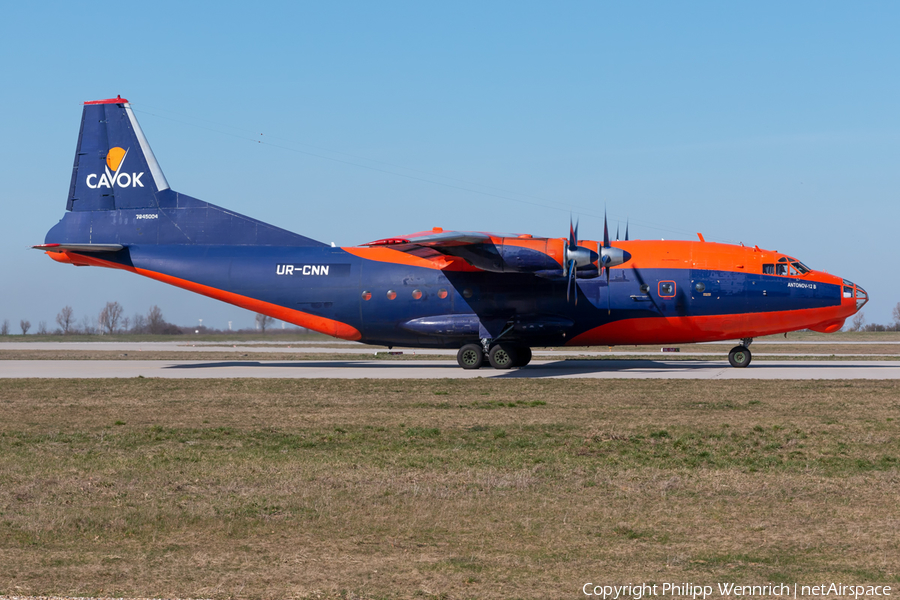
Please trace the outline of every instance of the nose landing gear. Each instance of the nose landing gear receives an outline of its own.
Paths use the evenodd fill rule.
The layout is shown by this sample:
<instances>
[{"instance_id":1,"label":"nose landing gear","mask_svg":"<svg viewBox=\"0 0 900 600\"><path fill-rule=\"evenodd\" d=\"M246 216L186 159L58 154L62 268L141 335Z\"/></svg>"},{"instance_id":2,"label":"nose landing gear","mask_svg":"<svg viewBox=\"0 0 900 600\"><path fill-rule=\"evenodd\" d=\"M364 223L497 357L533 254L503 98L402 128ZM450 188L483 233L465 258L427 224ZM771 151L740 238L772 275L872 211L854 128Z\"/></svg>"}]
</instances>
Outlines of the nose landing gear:
<instances>
[{"instance_id":1,"label":"nose landing gear","mask_svg":"<svg viewBox=\"0 0 900 600\"><path fill-rule=\"evenodd\" d=\"M750 364L752 357L749 347L752 342L752 338L745 338L741 340L741 345L734 347L729 353L729 362L733 368L745 368Z\"/></svg>"}]
</instances>

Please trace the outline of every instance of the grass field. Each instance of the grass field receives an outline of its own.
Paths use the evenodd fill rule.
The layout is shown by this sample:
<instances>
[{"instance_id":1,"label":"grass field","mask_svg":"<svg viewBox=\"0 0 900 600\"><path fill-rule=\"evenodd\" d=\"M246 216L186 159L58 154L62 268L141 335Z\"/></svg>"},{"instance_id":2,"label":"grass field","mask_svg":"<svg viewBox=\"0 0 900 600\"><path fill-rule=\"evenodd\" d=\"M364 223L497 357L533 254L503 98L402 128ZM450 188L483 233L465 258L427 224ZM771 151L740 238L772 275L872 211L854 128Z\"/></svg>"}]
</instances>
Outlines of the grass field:
<instances>
[{"instance_id":1,"label":"grass field","mask_svg":"<svg viewBox=\"0 0 900 600\"><path fill-rule=\"evenodd\" d=\"M640 380L505 380L436 381L230 380L134 380L4 380L0 393L0 593L123 596L246 598L543 598L580 597L583 583L694 582L900 583L900 384L891 381L747 382Z\"/></svg>"}]
</instances>

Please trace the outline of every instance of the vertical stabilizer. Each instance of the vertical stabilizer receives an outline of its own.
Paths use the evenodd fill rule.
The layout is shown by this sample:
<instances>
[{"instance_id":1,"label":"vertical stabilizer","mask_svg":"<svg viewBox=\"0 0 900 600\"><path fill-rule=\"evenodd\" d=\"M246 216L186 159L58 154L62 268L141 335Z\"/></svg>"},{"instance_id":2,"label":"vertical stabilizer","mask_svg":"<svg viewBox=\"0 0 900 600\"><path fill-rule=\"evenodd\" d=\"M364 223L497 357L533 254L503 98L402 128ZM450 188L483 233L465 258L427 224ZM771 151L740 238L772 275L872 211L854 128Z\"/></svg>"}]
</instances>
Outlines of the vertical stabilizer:
<instances>
[{"instance_id":1,"label":"vertical stabilizer","mask_svg":"<svg viewBox=\"0 0 900 600\"><path fill-rule=\"evenodd\" d=\"M45 238L45 244L157 245L174 244L302 246L322 246L322 243L275 226L171 190L127 100L118 98L85 102L67 203L67 211L60 222L50 230Z\"/></svg>"},{"instance_id":2,"label":"vertical stabilizer","mask_svg":"<svg viewBox=\"0 0 900 600\"><path fill-rule=\"evenodd\" d=\"M84 106L67 206L68 211L82 211L111 210L126 208L148 208L158 206L156 194L170 188L127 100L118 98L88 102Z\"/></svg>"}]
</instances>

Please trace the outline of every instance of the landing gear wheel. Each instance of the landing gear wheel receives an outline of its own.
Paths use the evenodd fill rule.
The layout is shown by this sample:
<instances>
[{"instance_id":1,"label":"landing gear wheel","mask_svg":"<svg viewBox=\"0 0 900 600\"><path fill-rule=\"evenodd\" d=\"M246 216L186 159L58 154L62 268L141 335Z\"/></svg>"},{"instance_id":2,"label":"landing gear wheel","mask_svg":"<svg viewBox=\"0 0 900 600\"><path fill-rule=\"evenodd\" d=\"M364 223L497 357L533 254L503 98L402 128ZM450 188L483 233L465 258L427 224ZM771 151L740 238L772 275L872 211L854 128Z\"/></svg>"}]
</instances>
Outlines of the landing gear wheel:
<instances>
[{"instance_id":1,"label":"landing gear wheel","mask_svg":"<svg viewBox=\"0 0 900 600\"><path fill-rule=\"evenodd\" d=\"M484 364L484 353L481 346L478 344L465 344L458 352L457 357L458 365L464 369L478 369Z\"/></svg>"},{"instance_id":2,"label":"landing gear wheel","mask_svg":"<svg viewBox=\"0 0 900 600\"><path fill-rule=\"evenodd\" d=\"M729 356L730 365L736 368L742 368L746 367L750 364L752 357L750 350L743 346L737 346L730 351Z\"/></svg>"},{"instance_id":3,"label":"landing gear wheel","mask_svg":"<svg viewBox=\"0 0 900 600\"><path fill-rule=\"evenodd\" d=\"M517 361L517 355L516 348L511 345L501 343L494 346L489 353L489 361L492 367L496 369L508 369L516 365Z\"/></svg>"},{"instance_id":4,"label":"landing gear wheel","mask_svg":"<svg viewBox=\"0 0 900 600\"><path fill-rule=\"evenodd\" d=\"M523 367L529 364L532 358L532 351L530 347L526 346L517 346L516 349L517 358L516 362L514 366L519 367Z\"/></svg>"}]
</instances>

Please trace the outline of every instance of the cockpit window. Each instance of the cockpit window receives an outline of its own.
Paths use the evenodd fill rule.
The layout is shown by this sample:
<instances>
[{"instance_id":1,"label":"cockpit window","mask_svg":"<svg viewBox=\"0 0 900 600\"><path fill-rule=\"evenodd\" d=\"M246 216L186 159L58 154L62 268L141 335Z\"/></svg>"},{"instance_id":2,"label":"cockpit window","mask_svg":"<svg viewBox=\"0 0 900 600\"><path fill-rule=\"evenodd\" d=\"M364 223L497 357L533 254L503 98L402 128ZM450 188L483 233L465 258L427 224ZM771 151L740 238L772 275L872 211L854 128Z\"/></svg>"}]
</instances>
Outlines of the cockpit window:
<instances>
[{"instance_id":1,"label":"cockpit window","mask_svg":"<svg viewBox=\"0 0 900 600\"><path fill-rule=\"evenodd\" d=\"M763 274L773 274L784 276L800 276L805 275L812 270L801 262L794 258L781 256L775 265L763 264ZM774 269L773 271L768 269Z\"/></svg>"},{"instance_id":2,"label":"cockpit window","mask_svg":"<svg viewBox=\"0 0 900 600\"><path fill-rule=\"evenodd\" d=\"M801 262L796 260L791 263L795 269L797 269L801 275L805 275L807 273L811 270L805 265Z\"/></svg>"}]
</instances>

